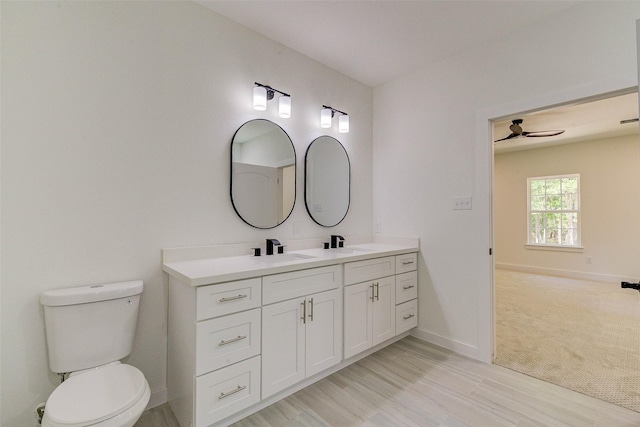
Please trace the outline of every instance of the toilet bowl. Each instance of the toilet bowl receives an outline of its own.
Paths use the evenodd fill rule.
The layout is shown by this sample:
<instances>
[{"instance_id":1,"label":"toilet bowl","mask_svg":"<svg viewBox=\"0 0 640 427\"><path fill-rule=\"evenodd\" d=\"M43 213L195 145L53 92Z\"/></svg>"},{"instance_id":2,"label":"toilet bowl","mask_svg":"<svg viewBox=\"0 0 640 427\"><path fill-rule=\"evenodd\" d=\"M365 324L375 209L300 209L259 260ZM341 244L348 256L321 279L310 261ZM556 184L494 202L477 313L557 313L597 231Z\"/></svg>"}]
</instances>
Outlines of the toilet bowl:
<instances>
[{"instance_id":1,"label":"toilet bowl","mask_svg":"<svg viewBox=\"0 0 640 427\"><path fill-rule=\"evenodd\" d=\"M132 366L118 362L112 364L72 374L68 379L55 389L46 402L44 417L41 424L45 427L83 427L87 426L104 427L132 427L140 417L147 405L150 397L150 391L147 381L141 371Z\"/></svg>"}]
</instances>

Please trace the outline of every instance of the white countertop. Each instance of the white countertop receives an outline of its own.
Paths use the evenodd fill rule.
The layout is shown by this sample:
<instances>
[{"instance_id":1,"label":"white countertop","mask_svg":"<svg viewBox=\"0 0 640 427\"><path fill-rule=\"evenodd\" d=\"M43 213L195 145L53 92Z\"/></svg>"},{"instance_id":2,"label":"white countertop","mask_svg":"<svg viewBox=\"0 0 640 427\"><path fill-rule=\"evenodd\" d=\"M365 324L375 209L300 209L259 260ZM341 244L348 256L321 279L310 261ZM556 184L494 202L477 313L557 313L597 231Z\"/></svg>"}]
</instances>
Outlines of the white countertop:
<instances>
[{"instance_id":1,"label":"white countertop","mask_svg":"<svg viewBox=\"0 0 640 427\"><path fill-rule=\"evenodd\" d=\"M380 257L397 255L419 251L419 241L415 238L392 238L383 243L376 242L348 245L344 248L335 250L315 248L290 251L284 254L264 255L258 257L247 255L202 257L198 255L210 252L207 247L198 248L190 248L170 249L163 251L163 271L170 275L191 286L219 283L284 272L331 265ZM183 256L175 256L178 251L188 252L193 259L187 259ZM170 251L171 256L164 252Z\"/></svg>"}]
</instances>

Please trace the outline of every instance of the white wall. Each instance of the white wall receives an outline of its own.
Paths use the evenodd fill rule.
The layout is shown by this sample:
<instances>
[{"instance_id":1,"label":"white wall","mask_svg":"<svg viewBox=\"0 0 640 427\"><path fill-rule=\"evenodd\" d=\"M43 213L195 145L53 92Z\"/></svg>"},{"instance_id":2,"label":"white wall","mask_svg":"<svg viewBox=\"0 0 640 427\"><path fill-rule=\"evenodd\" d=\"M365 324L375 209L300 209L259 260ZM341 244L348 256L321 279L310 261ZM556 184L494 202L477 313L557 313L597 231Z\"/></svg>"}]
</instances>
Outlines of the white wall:
<instances>
[{"instance_id":1,"label":"white wall","mask_svg":"<svg viewBox=\"0 0 640 427\"><path fill-rule=\"evenodd\" d=\"M162 398L166 373L166 287L161 270L161 248L166 247L251 242L274 236L284 243L294 238L323 237L335 232L347 235L372 233L372 89L256 34L192 2L108 2L1 2L2 70L2 192L2 307L1 426L10 427L35 425L34 406L47 398L59 379L48 371L42 310L38 298L43 290L102 282L143 278L145 284L135 348L129 362L144 371L157 400ZM292 137L297 153L297 203L290 219L274 230L257 230L245 224L235 213L229 199L230 142L240 124L257 117L276 121ZM329 230L313 223L304 208L304 153L309 142L323 134L333 135L343 142L352 160L352 202L348 217L338 226ZM252 110L252 93L255 80L292 94L292 118L279 119L275 100L264 113ZM351 114L351 132L345 135L318 127L321 105L335 105ZM300 234L293 236L293 222L299 223Z\"/></svg>"},{"instance_id":2,"label":"white wall","mask_svg":"<svg viewBox=\"0 0 640 427\"><path fill-rule=\"evenodd\" d=\"M507 268L573 277L582 277L597 280L636 280L639 271L640 247L634 243L640 241L640 228L637 221L640 216L640 139L636 135L614 138L600 139L579 143L495 155L494 172L495 259L497 265ZM584 249L578 252L532 249L524 248L527 241L527 177L580 173L581 231L581 243ZM591 258L591 263L587 263L587 257Z\"/></svg>"},{"instance_id":3,"label":"white wall","mask_svg":"<svg viewBox=\"0 0 640 427\"><path fill-rule=\"evenodd\" d=\"M637 84L635 22L640 16L640 2L585 2L561 13L530 25L491 43L477 46L472 50L452 57L374 90L374 223L380 223L383 234L416 235L421 239L419 335L437 343L483 360L491 360L491 260L488 254L490 245L491 148L489 119L633 86ZM473 196L473 209L469 211L452 211L451 198L461 196Z\"/></svg>"}]
</instances>

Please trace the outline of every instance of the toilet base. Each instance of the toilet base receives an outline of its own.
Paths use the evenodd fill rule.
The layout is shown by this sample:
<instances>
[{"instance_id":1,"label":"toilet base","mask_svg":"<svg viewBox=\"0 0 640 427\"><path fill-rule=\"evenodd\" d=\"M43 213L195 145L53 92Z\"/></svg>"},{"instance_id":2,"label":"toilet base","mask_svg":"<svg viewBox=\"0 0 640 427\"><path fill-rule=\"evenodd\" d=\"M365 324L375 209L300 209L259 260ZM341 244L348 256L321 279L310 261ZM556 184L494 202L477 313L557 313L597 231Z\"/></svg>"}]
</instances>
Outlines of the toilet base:
<instances>
[{"instance_id":1,"label":"toilet base","mask_svg":"<svg viewBox=\"0 0 640 427\"><path fill-rule=\"evenodd\" d=\"M54 422L47 418L46 407L42 423L42 427L133 427L140 418L148 403L150 398L150 390L147 383L143 396L131 407L115 416L97 423L89 424L60 424Z\"/></svg>"}]
</instances>

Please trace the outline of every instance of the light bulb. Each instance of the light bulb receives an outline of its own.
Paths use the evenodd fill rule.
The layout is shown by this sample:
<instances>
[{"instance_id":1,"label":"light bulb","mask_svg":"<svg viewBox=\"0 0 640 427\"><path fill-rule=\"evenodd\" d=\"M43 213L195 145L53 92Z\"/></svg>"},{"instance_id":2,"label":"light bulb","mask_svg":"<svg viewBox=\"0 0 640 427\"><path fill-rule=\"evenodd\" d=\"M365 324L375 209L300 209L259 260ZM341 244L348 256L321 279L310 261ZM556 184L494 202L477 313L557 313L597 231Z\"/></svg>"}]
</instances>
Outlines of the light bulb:
<instances>
[{"instance_id":1,"label":"light bulb","mask_svg":"<svg viewBox=\"0 0 640 427\"><path fill-rule=\"evenodd\" d=\"M332 110L329 108L325 108L321 110L321 117L320 124L322 128L330 128L332 124Z\"/></svg>"},{"instance_id":2,"label":"light bulb","mask_svg":"<svg viewBox=\"0 0 640 427\"><path fill-rule=\"evenodd\" d=\"M291 97L289 96L281 96L279 99L279 113L280 117L285 118L289 118L291 115Z\"/></svg>"},{"instance_id":3,"label":"light bulb","mask_svg":"<svg viewBox=\"0 0 640 427\"><path fill-rule=\"evenodd\" d=\"M338 123L338 129L340 133L348 133L349 131L349 116L345 114L339 116Z\"/></svg>"},{"instance_id":4,"label":"light bulb","mask_svg":"<svg viewBox=\"0 0 640 427\"><path fill-rule=\"evenodd\" d=\"M267 98L267 89L261 86L255 86L253 93L253 106L255 110L263 111L266 110Z\"/></svg>"}]
</instances>

